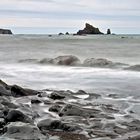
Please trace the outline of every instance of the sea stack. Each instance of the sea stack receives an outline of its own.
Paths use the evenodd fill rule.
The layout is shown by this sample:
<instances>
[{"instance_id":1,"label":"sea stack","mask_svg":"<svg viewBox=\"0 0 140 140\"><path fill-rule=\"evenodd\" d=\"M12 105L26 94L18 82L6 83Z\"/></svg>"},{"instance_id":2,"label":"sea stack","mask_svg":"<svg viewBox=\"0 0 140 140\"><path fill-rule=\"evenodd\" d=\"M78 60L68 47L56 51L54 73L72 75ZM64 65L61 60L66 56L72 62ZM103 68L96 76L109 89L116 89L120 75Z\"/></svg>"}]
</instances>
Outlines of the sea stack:
<instances>
[{"instance_id":1,"label":"sea stack","mask_svg":"<svg viewBox=\"0 0 140 140\"><path fill-rule=\"evenodd\" d=\"M77 33L77 35L91 34L102 34L104 33L100 32L101 31L97 28L87 23L86 22L85 27L83 30L79 30Z\"/></svg>"},{"instance_id":2,"label":"sea stack","mask_svg":"<svg viewBox=\"0 0 140 140\"><path fill-rule=\"evenodd\" d=\"M13 34L11 30L7 29L0 29L0 34Z\"/></svg>"},{"instance_id":3,"label":"sea stack","mask_svg":"<svg viewBox=\"0 0 140 140\"><path fill-rule=\"evenodd\" d=\"M108 35L111 34L111 30L109 29L107 29L107 33Z\"/></svg>"}]
</instances>

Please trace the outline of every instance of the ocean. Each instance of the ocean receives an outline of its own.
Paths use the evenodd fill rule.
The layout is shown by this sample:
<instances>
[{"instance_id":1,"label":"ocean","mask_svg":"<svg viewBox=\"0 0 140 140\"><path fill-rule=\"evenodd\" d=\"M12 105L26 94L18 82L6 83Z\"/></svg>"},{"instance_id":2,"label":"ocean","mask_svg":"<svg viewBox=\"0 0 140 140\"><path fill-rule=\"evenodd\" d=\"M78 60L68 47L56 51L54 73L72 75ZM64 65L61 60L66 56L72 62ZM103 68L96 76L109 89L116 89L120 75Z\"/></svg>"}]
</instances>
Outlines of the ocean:
<instances>
[{"instance_id":1,"label":"ocean","mask_svg":"<svg viewBox=\"0 0 140 140\"><path fill-rule=\"evenodd\" d=\"M107 94L120 94L124 96L130 96L139 97L140 89L140 74L139 70L140 58L140 35L90 35L84 36L62 35L63 36L54 35L49 37L48 35L17 35L7 36L3 35L5 36L0 36L0 76L2 80L9 84L16 84L25 87L39 90L46 89L56 89L60 90L64 89L73 91L81 89L89 92L91 91L96 93ZM96 67L71 66L55 65L45 64L38 63L42 60L46 58L54 58L60 56L64 56L66 55L71 55L75 56L80 59L81 62L88 58L100 58L107 59L113 62L116 62L126 64L129 66L136 65L136 69L132 70L124 70L123 67L116 68Z\"/></svg>"}]
</instances>

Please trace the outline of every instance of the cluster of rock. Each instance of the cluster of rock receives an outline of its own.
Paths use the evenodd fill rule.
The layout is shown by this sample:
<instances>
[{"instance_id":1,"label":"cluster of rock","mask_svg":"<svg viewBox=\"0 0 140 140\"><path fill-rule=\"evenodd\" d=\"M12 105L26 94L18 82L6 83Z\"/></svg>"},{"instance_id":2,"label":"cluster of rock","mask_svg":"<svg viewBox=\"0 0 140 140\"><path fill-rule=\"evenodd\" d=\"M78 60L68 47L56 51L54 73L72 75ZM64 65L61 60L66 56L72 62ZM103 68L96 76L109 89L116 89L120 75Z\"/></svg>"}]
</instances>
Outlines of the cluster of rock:
<instances>
[{"instance_id":1,"label":"cluster of rock","mask_svg":"<svg viewBox=\"0 0 140 140\"><path fill-rule=\"evenodd\" d=\"M91 140L95 139L110 140L112 139L117 140L136 140L140 139L140 120L133 118L133 115L131 116L132 111L128 111L129 106L126 101L120 100L118 96L110 95L106 95L110 98L116 98L113 101L105 99L99 94L93 93L88 93L82 90L76 92L60 90L62 91L52 90L37 91L20 87L16 85L8 85L4 82L0 80L0 139L2 140L6 139L15 140L62 140ZM115 113L117 117L118 116L122 116L121 121L115 118Z\"/></svg>"},{"instance_id":2,"label":"cluster of rock","mask_svg":"<svg viewBox=\"0 0 140 140\"><path fill-rule=\"evenodd\" d=\"M45 58L40 60L36 59L29 59L21 60L18 62L23 63L35 63L44 64L57 65L72 66L77 66L92 67L108 68L120 68L122 66L127 66L127 64L119 63L117 62L113 62L107 59L99 58L89 58L85 59L82 63L81 61L78 57L71 55L62 55L64 56L59 56L55 58Z\"/></svg>"},{"instance_id":3,"label":"cluster of rock","mask_svg":"<svg viewBox=\"0 0 140 140\"><path fill-rule=\"evenodd\" d=\"M99 30L100 29L93 26L88 23L86 23L85 26L85 28L81 30L80 30L76 33L72 35L88 35L86 34L93 35L100 35L105 34ZM107 29L107 34L106 32L107 35L111 34L111 30L109 29ZM65 34L60 32L58 35L63 35ZM65 35L69 35L68 31L67 33L66 31Z\"/></svg>"},{"instance_id":4,"label":"cluster of rock","mask_svg":"<svg viewBox=\"0 0 140 140\"><path fill-rule=\"evenodd\" d=\"M8 29L0 29L0 34L12 34L12 31Z\"/></svg>"}]
</instances>

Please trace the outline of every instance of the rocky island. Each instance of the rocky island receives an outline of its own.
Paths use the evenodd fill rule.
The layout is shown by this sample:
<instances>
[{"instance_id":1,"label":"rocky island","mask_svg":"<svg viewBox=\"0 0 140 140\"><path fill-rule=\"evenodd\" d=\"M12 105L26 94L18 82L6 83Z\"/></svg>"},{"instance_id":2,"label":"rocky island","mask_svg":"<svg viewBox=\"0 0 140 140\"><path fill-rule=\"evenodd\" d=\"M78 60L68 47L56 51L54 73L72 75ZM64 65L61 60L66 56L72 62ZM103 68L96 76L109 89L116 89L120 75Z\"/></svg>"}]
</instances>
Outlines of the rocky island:
<instances>
[{"instance_id":1,"label":"rocky island","mask_svg":"<svg viewBox=\"0 0 140 140\"><path fill-rule=\"evenodd\" d=\"M13 34L11 30L7 29L0 29L0 34Z\"/></svg>"},{"instance_id":2,"label":"rocky island","mask_svg":"<svg viewBox=\"0 0 140 140\"><path fill-rule=\"evenodd\" d=\"M79 30L77 33L77 35L91 34L104 34L98 29L100 28L97 28L87 23L86 22L85 27L83 30Z\"/></svg>"}]
</instances>

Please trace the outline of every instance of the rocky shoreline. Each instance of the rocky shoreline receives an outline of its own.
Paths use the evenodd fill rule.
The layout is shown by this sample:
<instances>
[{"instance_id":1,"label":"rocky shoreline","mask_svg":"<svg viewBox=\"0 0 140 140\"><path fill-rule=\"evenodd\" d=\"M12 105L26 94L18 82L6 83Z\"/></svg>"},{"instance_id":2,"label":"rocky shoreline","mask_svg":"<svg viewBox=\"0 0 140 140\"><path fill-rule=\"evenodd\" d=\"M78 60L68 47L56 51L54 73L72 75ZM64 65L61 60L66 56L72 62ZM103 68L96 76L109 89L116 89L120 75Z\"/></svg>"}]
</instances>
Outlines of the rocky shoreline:
<instances>
[{"instance_id":1,"label":"rocky shoreline","mask_svg":"<svg viewBox=\"0 0 140 140\"><path fill-rule=\"evenodd\" d=\"M15 85L9 85L1 80L0 85L0 140L36 140L100 140L112 140L110 139L119 140L140 140L140 120L134 117L135 112L128 108L130 108L129 102L132 102L132 100L127 101L126 98L118 97L120 95L112 94L105 96L101 94L92 93L88 93L82 90L75 92L67 90L67 91L61 90L63 91L51 90L47 89L38 91L30 89L23 88L19 86Z\"/></svg>"}]
</instances>

